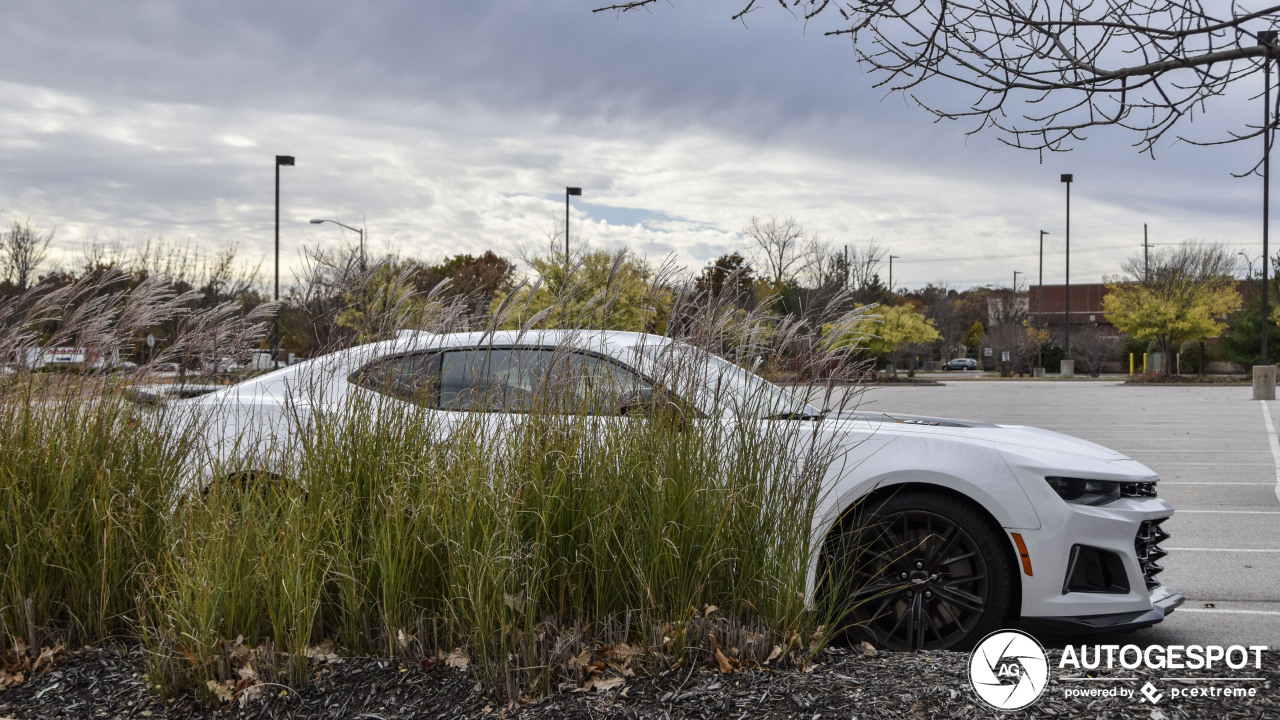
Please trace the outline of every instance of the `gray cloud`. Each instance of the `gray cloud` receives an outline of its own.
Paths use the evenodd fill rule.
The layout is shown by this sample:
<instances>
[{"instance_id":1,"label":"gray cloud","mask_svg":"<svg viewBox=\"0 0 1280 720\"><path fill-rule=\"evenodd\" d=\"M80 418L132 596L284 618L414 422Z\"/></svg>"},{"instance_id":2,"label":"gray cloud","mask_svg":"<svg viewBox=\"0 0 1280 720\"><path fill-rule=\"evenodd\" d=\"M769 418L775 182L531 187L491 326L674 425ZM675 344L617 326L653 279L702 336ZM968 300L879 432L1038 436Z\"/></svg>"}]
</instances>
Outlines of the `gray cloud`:
<instances>
[{"instance_id":1,"label":"gray cloud","mask_svg":"<svg viewBox=\"0 0 1280 720\"><path fill-rule=\"evenodd\" d=\"M1260 183L1229 176L1250 166L1257 148L1162 148L1157 162L1137 155L1124 133L1101 131L1074 152L1045 158L1005 147L988 135L965 138L963 123L937 123L896 96L884 99L854 64L848 46L776 13L755 15L748 30L727 20L732 4L683 2L621 19L589 12L591 1L533 3L100 3L10 3L0 33L0 208L60 225L59 248L69 258L87 237L188 238L210 246L235 241L250 256L270 247L272 155L295 153L299 166L283 171L284 236L289 245L337 240L336 230L305 225L313 215L368 222L372 245L432 256L491 247L508 253L559 228L565 184L582 185L587 193L573 215L582 236L604 246L628 245L655 258L673 253L690 265L738 247L737 232L751 215L791 215L837 244L876 238L904 257L894 276L902 281L1000 282L1016 269L1032 273L1038 229L1063 234L1061 172L1073 172L1073 279L1097 279L1138 247L1145 221L1159 243L1192 237L1256 243ZM1244 92L1211 108L1222 115L1254 111ZM1217 115L1197 121L1211 136Z\"/></svg>"}]
</instances>

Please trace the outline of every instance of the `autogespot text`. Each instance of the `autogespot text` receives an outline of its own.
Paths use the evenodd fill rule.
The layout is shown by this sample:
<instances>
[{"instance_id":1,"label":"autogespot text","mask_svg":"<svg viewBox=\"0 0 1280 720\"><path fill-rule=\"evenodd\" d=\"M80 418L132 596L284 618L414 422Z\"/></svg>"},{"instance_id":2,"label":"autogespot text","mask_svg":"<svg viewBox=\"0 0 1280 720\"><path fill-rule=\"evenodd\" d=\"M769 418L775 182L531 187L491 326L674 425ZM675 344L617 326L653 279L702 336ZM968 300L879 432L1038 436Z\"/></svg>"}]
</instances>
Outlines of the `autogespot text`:
<instances>
[{"instance_id":1,"label":"autogespot text","mask_svg":"<svg viewBox=\"0 0 1280 720\"><path fill-rule=\"evenodd\" d=\"M1127 669L1143 667L1153 669L1212 670L1223 665L1234 670L1246 668L1262 669L1262 654L1269 646L1170 645L1166 646L1152 645L1145 648L1135 645L1086 645L1076 646L1066 645L1063 650L1058 669L1110 669L1118 666Z\"/></svg>"}]
</instances>

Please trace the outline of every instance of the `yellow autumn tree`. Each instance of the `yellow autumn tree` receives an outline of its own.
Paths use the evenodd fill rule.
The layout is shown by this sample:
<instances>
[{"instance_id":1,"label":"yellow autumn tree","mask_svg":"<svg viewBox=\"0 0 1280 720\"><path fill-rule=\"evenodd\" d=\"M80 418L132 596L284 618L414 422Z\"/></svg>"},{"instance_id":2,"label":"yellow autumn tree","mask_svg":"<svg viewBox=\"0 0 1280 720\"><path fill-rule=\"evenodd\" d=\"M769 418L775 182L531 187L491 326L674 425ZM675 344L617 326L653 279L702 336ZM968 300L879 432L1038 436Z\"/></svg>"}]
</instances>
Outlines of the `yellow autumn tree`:
<instances>
[{"instance_id":1,"label":"yellow autumn tree","mask_svg":"<svg viewBox=\"0 0 1280 720\"><path fill-rule=\"evenodd\" d=\"M673 299L672 292L653 283L654 273L642 259L629 252L592 251L580 258L570 267L567 282L564 255L554 253L528 260L537 276L532 283L517 288L514 292L497 294L490 306L491 312L503 314L505 328L521 327L531 322L537 327L554 328L587 328L660 333L664 331Z\"/></svg>"},{"instance_id":2,"label":"yellow autumn tree","mask_svg":"<svg viewBox=\"0 0 1280 720\"><path fill-rule=\"evenodd\" d=\"M839 333L838 337L832 339L831 349L857 349L873 355L894 358L899 351L909 345L925 344L939 340L941 336L931 321L923 316L913 304L904 304L895 306L875 305L861 312L849 322L828 325L823 329L829 333Z\"/></svg>"},{"instance_id":3,"label":"yellow autumn tree","mask_svg":"<svg viewBox=\"0 0 1280 720\"><path fill-rule=\"evenodd\" d=\"M1113 276L1105 278L1108 294L1102 302L1108 320L1118 329L1138 339L1158 342L1164 357L1163 374L1170 374L1172 352L1178 344L1189 340L1218 335L1225 329L1225 317L1242 306L1232 273L1234 258L1222 245L1199 245L1185 243L1180 246L1152 253L1149 266L1137 255L1123 265L1127 276Z\"/></svg>"}]
</instances>

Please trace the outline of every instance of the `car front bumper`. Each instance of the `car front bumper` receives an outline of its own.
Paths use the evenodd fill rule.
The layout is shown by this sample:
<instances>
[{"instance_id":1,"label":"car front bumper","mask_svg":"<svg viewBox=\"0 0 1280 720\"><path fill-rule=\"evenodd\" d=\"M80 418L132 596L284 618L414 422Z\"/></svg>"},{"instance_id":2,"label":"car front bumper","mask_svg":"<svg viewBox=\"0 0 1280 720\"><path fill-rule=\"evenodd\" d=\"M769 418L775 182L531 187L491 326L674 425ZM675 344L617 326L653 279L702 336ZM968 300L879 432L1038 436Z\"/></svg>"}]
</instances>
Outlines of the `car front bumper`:
<instances>
[{"instance_id":1,"label":"car front bumper","mask_svg":"<svg viewBox=\"0 0 1280 720\"><path fill-rule=\"evenodd\" d=\"M1146 628L1160 622L1184 602L1185 597L1160 584L1150 592L1151 609L1106 614L1050 617L1024 617L1020 625L1029 630L1062 633L1097 633L1124 632Z\"/></svg>"}]
</instances>

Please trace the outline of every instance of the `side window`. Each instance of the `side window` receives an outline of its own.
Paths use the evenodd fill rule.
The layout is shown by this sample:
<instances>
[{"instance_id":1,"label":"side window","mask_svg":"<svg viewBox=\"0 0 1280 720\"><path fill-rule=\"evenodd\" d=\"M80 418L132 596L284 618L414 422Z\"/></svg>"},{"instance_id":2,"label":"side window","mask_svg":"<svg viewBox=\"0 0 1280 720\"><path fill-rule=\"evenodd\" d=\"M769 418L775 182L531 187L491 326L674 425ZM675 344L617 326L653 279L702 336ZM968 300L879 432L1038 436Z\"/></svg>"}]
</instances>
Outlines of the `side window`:
<instances>
[{"instance_id":1,"label":"side window","mask_svg":"<svg viewBox=\"0 0 1280 720\"><path fill-rule=\"evenodd\" d=\"M546 348L474 350L473 349L449 351L441 354L439 408L448 410L522 413L537 410L575 414L617 415L627 403L652 392L652 386L637 374L621 366L597 357Z\"/></svg>"},{"instance_id":2,"label":"side window","mask_svg":"<svg viewBox=\"0 0 1280 720\"><path fill-rule=\"evenodd\" d=\"M447 410L513 412L526 412L533 408L545 370L540 351L503 349L469 349L443 352L439 401L439 408Z\"/></svg>"},{"instance_id":3,"label":"side window","mask_svg":"<svg viewBox=\"0 0 1280 720\"><path fill-rule=\"evenodd\" d=\"M368 364L351 376L351 382L367 389L414 403L430 406L435 404L435 381L439 374L439 355L433 353L397 356L383 359Z\"/></svg>"}]
</instances>

